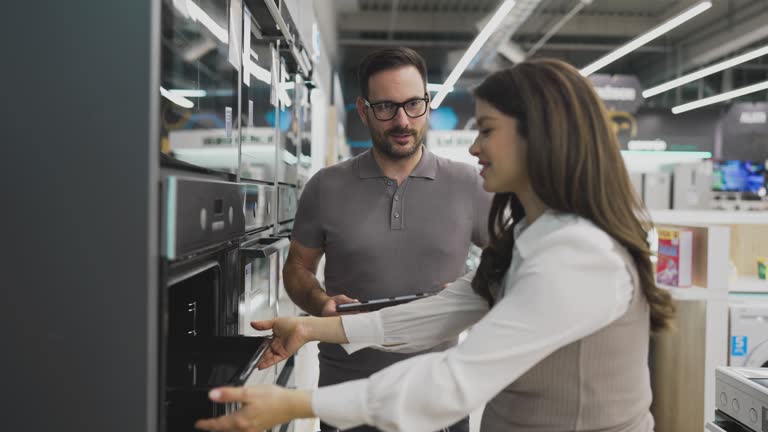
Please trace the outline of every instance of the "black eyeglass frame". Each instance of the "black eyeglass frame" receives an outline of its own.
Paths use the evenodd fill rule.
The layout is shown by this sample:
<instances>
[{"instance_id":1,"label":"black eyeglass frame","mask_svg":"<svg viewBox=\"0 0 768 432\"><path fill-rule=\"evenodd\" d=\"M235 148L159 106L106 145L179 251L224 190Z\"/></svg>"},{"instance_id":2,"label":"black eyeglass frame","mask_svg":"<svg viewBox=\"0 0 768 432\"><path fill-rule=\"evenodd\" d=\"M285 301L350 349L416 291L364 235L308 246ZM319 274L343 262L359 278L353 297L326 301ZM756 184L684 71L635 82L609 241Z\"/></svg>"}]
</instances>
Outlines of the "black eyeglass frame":
<instances>
[{"instance_id":1,"label":"black eyeglass frame","mask_svg":"<svg viewBox=\"0 0 768 432\"><path fill-rule=\"evenodd\" d=\"M386 101L375 103L370 103L367 99L363 98L362 99L367 107L371 109L375 118L380 121L388 121L396 117L399 110L402 108L404 113L410 118L418 118L425 115L429 108L429 103L430 99L428 93L425 93L423 98L413 98L401 103ZM385 119L379 118L376 114L375 106L382 104L391 104L396 106L392 116ZM425 107L424 112L418 115L413 116L409 114L405 107L406 104L413 102L419 100L425 101Z\"/></svg>"}]
</instances>

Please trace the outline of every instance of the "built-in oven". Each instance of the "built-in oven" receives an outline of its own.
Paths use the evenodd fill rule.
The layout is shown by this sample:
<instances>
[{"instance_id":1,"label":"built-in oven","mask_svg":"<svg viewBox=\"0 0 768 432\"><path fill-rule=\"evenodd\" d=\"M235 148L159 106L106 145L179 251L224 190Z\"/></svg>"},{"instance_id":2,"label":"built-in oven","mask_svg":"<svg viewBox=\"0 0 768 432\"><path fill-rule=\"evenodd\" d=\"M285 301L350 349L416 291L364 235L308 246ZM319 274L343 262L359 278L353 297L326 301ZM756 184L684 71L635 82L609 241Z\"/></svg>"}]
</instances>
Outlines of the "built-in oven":
<instances>
[{"instance_id":1,"label":"built-in oven","mask_svg":"<svg viewBox=\"0 0 768 432\"><path fill-rule=\"evenodd\" d=\"M197 258L171 264L168 268L169 276L165 291L163 354L163 430L169 432L191 432L196 419L228 414L239 407L235 404L215 404L209 401L207 394L212 388L225 385L243 385L247 382L273 382L274 371L257 371L256 365L267 346L265 338L233 335L239 315L226 293L231 290L234 280L232 272L238 249L235 245L227 245L202 254Z\"/></svg>"},{"instance_id":2,"label":"built-in oven","mask_svg":"<svg viewBox=\"0 0 768 432\"><path fill-rule=\"evenodd\" d=\"M283 238L263 237L256 234L240 245L241 272L243 287L240 299L241 320L239 326L241 334L248 335L265 335L257 331L250 327L250 322L256 320L270 320L276 318L278 313L277 305L278 297L278 257L281 251L287 248L289 241Z\"/></svg>"},{"instance_id":3,"label":"built-in oven","mask_svg":"<svg viewBox=\"0 0 768 432\"><path fill-rule=\"evenodd\" d=\"M278 129L285 130L288 118L281 112L277 112L276 108L285 90L274 86L278 80L278 53L274 41L264 35L257 20L260 16L254 14L246 3L244 9L243 70L241 92L241 179L248 179L274 182L277 176L276 161L278 153L276 139L279 135Z\"/></svg>"},{"instance_id":4,"label":"built-in oven","mask_svg":"<svg viewBox=\"0 0 768 432\"><path fill-rule=\"evenodd\" d=\"M257 331L250 326L251 321L258 321L271 320L279 316L279 291L278 287L279 275L279 258L288 247L290 241L286 238L266 237L266 232L260 232L245 237L240 249L241 269L239 273L242 277L243 286L240 303L241 317L240 325L241 333L247 336L257 336L264 337L269 335L272 331ZM281 362L271 368L261 371L261 375L270 377L259 382L285 385L287 378L281 375L285 368L285 362ZM249 380L248 384L256 383Z\"/></svg>"},{"instance_id":5,"label":"built-in oven","mask_svg":"<svg viewBox=\"0 0 768 432\"><path fill-rule=\"evenodd\" d=\"M278 199L277 220L283 227L278 232L285 230L287 225L294 220L297 209L299 196L297 186L286 184L279 184L277 188L278 190Z\"/></svg>"},{"instance_id":6,"label":"built-in oven","mask_svg":"<svg viewBox=\"0 0 768 432\"><path fill-rule=\"evenodd\" d=\"M274 203L275 189L273 184L267 184L263 182L247 182L243 181L242 185L245 191L244 211L245 217L245 231L249 234L256 233L267 230L273 226L274 222Z\"/></svg>"},{"instance_id":7,"label":"built-in oven","mask_svg":"<svg viewBox=\"0 0 768 432\"><path fill-rule=\"evenodd\" d=\"M167 160L220 172L235 174L238 168L239 109L238 105L241 58L238 48L240 44L233 41L237 36L242 13L238 7L240 3L232 0L196 0L192 1L162 0L161 5L160 49L161 59L159 98L160 102L160 151Z\"/></svg>"},{"instance_id":8,"label":"built-in oven","mask_svg":"<svg viewBox=\"0 0 768 432\"><path fill-rule=\"evenodd\" d=\"M161 431L194 431L193 424L197 419L229 413L239 407L232 404L214 404L207 399L207 392L214 387L259 382L274 383L275 371L259 371L255 366L267 345L264 337L246 336L241 332L243 287L239 274L242 238L245 232L246 187L241 184L168 175L163 183L160 303L161 323L160 351L161 391Z\"/></svg>"},{"instance_id":9,"label":"built-in oven","mask_svg":"<svg viewBox=\"0 0 768 432\"><path fill-rule=\"evenodd\" d=\"M301 145L299 149L299 170L300 184L306 183L309 178L309 172L312 167L312 126L311 95L314 84L305 81L297 74L296 83L297 92L296 96L298 108L300 113L300 134Z\"/></svg>"}]
</instances>

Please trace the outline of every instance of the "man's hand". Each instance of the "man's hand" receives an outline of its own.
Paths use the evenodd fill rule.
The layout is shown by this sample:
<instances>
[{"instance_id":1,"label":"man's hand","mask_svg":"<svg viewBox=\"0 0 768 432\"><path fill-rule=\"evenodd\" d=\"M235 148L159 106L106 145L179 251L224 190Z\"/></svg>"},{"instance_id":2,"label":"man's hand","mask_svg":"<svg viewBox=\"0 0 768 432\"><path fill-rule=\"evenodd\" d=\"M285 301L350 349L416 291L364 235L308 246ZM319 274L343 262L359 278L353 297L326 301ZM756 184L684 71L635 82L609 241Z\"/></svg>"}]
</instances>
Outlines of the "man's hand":
<instances>
[{"instance_id":1,"label":"man's hand","mask_svg":"<svg viewBox=\"0 0 768 432\"><path fill-rule=\"evenodd\" d=\"M336 310L336 305L358 302L358 300L349 298L345 295L337 295L329 298L324 304L321 312L321 316L326 317L332 316L336 316L340 315Z\"/></svg>"}]
</instances>

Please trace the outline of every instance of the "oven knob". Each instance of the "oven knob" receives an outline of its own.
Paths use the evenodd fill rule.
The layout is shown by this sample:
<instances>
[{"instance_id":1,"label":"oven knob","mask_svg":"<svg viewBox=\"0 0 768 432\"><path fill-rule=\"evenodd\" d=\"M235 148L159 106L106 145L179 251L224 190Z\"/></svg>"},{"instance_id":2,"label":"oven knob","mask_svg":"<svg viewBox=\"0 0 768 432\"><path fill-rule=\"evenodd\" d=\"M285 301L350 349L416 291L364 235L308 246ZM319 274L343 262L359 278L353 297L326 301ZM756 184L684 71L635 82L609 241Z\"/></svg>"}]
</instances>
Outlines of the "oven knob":
<instances>
[{"instance_id":1,"label":"oven knob","mask_svg":"<svg viewBox=\"0 0 768 432\"><path fill-rule=\"evenodd\" d=\"M200 214L200 222L201 228L204 232L205 231L207 226L207 212L205 208L202 208Z\"/></svg>"},{"instance_id":2,"label":"oven knob","mask_svg":"<svg viewBox=\"0 0 768 432\"><path fill-rule=\"evenodd\" d=\"M229 220L230 226L233 222L233 209L230 205L228 214L229 218Z\"/></svg>"},{"instance_id":3,"label":"oven knob","mask_svg":"<svg viewBox=\"0 0 768 432\"><path fill-rule=\"evenodd\" d=\"M753 408L751 408L749 412L750 421L753 423L757 423L758 417L757 411Z\"/></svg>"},{"instance_id":4,"label":"oven knob","mask_svg":"<svg viewBox=\"0 0 768 432\"><path fill-rule=\"evenodd\" d=\"M740 410L740 404L738 400L734 398L732 401L732 408L737 414Z\"/></svg>"},{"instance_id":5,"label":"oven knob","mask_svg":"<svg viewBox=\"0 0 768 432\"><path fill-rule=\"evenodd\" d=\"M720 400L721 406L726 407L727 407L727 403L728 401L727 396L725 392L721 392L720 396Z\"/></svg>"}]
</instances>

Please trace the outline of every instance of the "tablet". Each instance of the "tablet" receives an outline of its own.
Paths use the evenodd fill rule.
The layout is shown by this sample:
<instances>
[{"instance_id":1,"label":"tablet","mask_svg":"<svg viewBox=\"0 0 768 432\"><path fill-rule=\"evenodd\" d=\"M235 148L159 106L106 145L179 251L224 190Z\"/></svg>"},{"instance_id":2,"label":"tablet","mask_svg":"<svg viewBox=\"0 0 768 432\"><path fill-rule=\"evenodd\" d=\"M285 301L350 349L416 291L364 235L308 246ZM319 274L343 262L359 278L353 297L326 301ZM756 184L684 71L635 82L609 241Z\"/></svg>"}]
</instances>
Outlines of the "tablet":
<instances>
[{"instance_id":1,"label":"tablet","mask_svg":"<svg viewBox=\"0 0 768 432\"><path fill-rule=\"evenodd\" d=\"M395 297L376 299L353 303L341 304L336 306L336 311L340 313L347 312L366 312L378 310L387 307L406 303L431 296L436 294L440 291L435 291Z\"/></svg>"}]
</instances>

